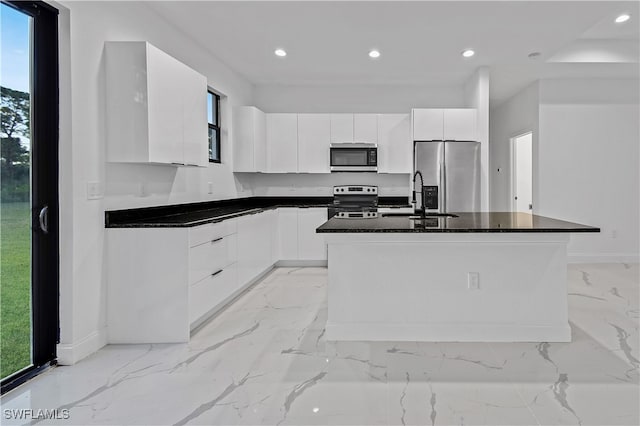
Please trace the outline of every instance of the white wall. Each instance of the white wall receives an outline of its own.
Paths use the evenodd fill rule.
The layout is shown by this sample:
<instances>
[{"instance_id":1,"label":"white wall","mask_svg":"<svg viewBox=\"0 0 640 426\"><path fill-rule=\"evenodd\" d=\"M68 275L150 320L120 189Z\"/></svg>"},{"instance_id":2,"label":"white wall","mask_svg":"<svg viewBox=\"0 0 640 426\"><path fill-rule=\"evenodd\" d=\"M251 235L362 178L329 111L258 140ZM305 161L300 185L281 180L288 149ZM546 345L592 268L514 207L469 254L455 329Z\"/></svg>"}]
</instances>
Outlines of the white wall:
<instances>
[{"instance_id":1,"label":"white wall","mask_svg":"<svg viewBox=\"0 0 640 426\"><path fill-rule=\"evenodd\" d=\"M107 40L146 40L208 77L211 86L227 96L222 118L230 129L230 110L233 105L251 104L253 86L214 57L209 52L158 16L142 2L63 2L70 12L70 28L65 28L65 20L61 21L61 36L70 29L70 37L61 37L61 57L64 64L64 50L70 47L71 102L65 104L63 92L61 136L70 131L70 137L61 137L61 205L62 223L60 303L61 309L61 342L58 351L60 363L72 363L99 348L105 341L104 217L105 209L122 208L233 197L237 195L235 180L228 165L212 165L206 169L177 169L169 166L105 165L103 44ZM105 188L105 199L88 201L86 197L87 181L101 181ZM223 140L223 161L231 164L228 132ZM214 182L214 194L207 194L207 182ZM141 197L140 183L144 184L145 190Z\"/></svg>"},{"instance_id":2,"label":"white wall","mask_svg":"<svg viewBox=\"0 0 640 426\"><path fill-rule=\"evenodd\" d=\"M460 107L465 105L464 91L462 85L453 87L405 86L400 85L322 86L256 85L254 95L255 106L266 112L334 113L410 113L412 108L429 107Z\"/></svg>"},{"instance_id":3,"label":"white wall","mask_svg":"<svg viewBox=\"0 0 640 426\"><path fill-rule=\"evenodd\" d=\"M638 96L640 87L637 80L542 80L540 87L540 124L538 165L539 171L539 214L601 227L601 234L572 235L568 250L576 261L638 261L640 228L640 133Z\"/></svg>"},{"instance_id":4,"label":"white wall","mask_svg":"<svg viewBox=\"0 0 640 426\"><path fill-rule=\"evenodd\" d=\"M602 232L598 234L573 234L568 248L570 257L574 261L638 261L640 209L639 143L640 139L638 95L640 86L638 80L567 79L540 81L528 87L492 111L491 128L492 209L504 211L509 210L510 148L508 139L529 130L533 131L533 167L534 213L600 227Z\"/></svg>"},{"instance_id":5,"label":"white wall","mask_svg":"<svg viewBox=\"0 0 640 426\"><path fill-rule=\"evenodd\" d=\"M491 111L490 120L490 211L510 211L511 207L510 196L511 158L509 139L529 131L533 131L533 156L534 166L533 179L534 183L533 194L534 213L537 213L538 194L537 189L537 171L536 167L539 112L539 83L535 82L518 93Z\"/></svg>"},{"instance_id":6,"label":"white wall","mask_svg":"<svg viewBox=\"0 0 640 426\"><path fill-rule=\"evenodd\" d=\"M489 119L490 113L489 108L490 73L488 67L479 67L473 75L469 78L464 86L465 103L467 107L474 108L477 110L477 128L478 140L481 145L481 211L489 211L489 206L490 193L489 186L489 169L490 165L489 156Z\"/></svg>"}]
</instances>

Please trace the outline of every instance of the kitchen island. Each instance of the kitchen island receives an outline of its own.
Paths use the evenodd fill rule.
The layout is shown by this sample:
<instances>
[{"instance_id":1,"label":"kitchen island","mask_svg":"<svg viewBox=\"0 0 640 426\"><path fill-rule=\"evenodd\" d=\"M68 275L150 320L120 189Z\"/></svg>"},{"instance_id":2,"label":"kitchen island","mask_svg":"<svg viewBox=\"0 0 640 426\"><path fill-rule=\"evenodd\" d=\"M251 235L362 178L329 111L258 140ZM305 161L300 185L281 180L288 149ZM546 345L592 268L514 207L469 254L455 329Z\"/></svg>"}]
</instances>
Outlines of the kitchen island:
<instances>
[{"instance_id":1,"label":"kitchen island","mask_svg":"<svg viewBox=\"0 0 640 426\"><path fill-rule=\"evenodd\" d=\"M332 218L315 231L324 234L328 247L329 276L327 336L329 340L442 341L495 341L567 342L571 340L571 331L568 321L566 273L567 267L567 245L572 232L599 232L598 228L525 213L458 213L451 216L428 217L416 219L400 215L383 215L370 219L346 219Z\"/></svg>"}]
</instances>

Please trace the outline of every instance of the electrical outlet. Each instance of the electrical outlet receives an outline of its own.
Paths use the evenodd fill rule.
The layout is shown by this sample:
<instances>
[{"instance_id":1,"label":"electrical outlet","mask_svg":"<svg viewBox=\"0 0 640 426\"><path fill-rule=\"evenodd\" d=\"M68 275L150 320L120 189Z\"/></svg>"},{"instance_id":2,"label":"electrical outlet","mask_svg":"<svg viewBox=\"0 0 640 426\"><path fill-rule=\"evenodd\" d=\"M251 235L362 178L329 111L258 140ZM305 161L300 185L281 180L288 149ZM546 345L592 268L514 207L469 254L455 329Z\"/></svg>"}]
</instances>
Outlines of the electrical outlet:
<instances>
[{"instance_id":1,"label":"electrical outlet","mask_svg":"<svg viewBox=\"0 0 640 426\"><path fill-rule=\"evenodd\" d=\"M145 183L141 182L138 185L138 196L141 197L145 197L146 195L146 187Z\"/></svg>"},{"instance_id":2,"label":"electrical outlet","mask_svg":"<svg viewBox=\"0 0 640 426\"><path fill-rule=\"evenodd\" d=\"M208 194L213 194L213 183L211 182L209 182L207 183L208 187Z\"/></svg>"},{"instance_id":3,"label":"electrical outlet","mask_svg":"<svg viewBox=\"0 0 640 426\"><path fill-rule=\"evenodd\" d=\"M479 273L475 272L469 272L468 275L468 289L473 290L479 290Z\"/></svg>"},{"instance_id":4,"label":"electrical outlet","mask_svg":"<svg viewBox=\"0 0 640 426\"><path fill-rule=\"evenodd\" d=\"M614 230L611 230L611 238L613 239L617 239L617 236L618 234L616 229L612 229Z\"/></svg>"},{"instance_id":5,"label":"electrical outlet","mask_svg":"<svg viewBox=\"0 0 640 426\"><path fill-rule=\"evenodd\" d=\"M87 183L87 199L90 200L95 200L103 198L102 187L101 183L98 181L90 181L88 182Z\"/></svg>"}]
</instances>

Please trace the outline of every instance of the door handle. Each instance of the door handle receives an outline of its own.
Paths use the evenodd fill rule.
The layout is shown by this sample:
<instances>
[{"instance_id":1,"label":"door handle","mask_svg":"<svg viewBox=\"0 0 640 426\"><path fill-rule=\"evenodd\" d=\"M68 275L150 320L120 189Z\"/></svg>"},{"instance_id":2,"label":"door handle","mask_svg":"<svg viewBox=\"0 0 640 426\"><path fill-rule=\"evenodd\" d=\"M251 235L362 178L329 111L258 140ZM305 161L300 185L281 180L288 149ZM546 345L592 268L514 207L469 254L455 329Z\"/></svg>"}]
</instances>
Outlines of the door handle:
<instances>
[{"instance_id":1,"label":"door handle","mask_svg":"<svg viewBox=\"0 0 640 426\"><path fill-rule=\"evenodd\" d=\"M40 211L38 216L40 229L44 232L42 233L48 234L49 231L48 226L48 206L45 205Z\"/></svg>"}]
</instances>

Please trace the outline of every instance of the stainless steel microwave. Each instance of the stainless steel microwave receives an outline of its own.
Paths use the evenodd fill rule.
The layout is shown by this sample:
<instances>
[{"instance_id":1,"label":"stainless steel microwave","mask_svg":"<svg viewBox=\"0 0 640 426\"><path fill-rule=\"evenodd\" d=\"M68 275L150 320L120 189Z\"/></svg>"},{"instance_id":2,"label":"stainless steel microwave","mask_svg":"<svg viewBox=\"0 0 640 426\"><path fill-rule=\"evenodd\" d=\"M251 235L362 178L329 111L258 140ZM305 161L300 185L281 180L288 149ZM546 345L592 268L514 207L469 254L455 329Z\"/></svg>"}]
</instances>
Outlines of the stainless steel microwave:
<instances>
[{"instance_id":1,"label":"stainless steel microwave","mask_svg":"<svg viewBox=\"0 0 640 426\"><path fill-rule=\"evenodd\" d=\"M371 143L334 143L330 145L330 168L331 172L377 172L377 144Z\"/></svg>"}]
</instances>

